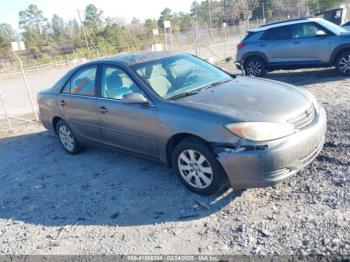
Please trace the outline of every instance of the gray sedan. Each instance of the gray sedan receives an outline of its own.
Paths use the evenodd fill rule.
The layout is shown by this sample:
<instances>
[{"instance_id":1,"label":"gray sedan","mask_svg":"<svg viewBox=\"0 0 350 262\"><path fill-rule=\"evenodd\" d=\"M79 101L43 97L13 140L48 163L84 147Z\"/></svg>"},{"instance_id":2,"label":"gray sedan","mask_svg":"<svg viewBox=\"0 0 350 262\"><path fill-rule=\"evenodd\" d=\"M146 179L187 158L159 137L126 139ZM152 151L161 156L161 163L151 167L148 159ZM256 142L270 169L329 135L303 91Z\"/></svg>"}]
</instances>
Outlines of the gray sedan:
<instances>
[{"instance_id":1,"label":"gray sedan","mask_svg":"<svg viewBox=\"0 0 350 262\"><path fill-rule=\"evenodd\" d=\"M318 155L324 143L326 126L326 114L311 94L302 88L270 80L232 75L194 56L181 53L155 52L148 52L114 57L81 65L67 73L50 89L38 94L41 121L46 128L56 133L65 151L75 155L83 149L83 145L96 144L132 152L145 157L166 163L174 168L179 178L188 189L199 194L213 194L229 183L234 188L244 188L274 185L298 172Z\"/></svg>"}]
</instances>

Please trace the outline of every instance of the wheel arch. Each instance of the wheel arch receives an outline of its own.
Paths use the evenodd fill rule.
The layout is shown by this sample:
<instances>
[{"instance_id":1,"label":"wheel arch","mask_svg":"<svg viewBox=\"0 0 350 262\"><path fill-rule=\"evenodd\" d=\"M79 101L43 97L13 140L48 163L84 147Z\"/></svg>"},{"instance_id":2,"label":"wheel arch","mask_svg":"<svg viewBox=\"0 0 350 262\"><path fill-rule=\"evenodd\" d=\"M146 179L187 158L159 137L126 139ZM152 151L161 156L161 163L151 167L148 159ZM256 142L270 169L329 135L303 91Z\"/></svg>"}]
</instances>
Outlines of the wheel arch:
<instances>
[{"instance_id":1,"label":"wheel arch","mask_svg":"<svg viewBox=\"0 0 350 262\"><path fill-rule=\"evenodd\" d=\"M52 121L52 125L54 133L57 134L56 130L57 124L60 120L64 120L60 117L58 116L55 116Z\"/></svg>"},{"instance_id":2,"label":"wheel arch","mask_svg":"<svg viewBox=\"0 0 350 262\"><path fill-rule=\"evenodd\" d=\"M190 133L182 132L183 133L178 133L172 136L168 141L166 145L166 161L169 166L172 167L172 153L174 149L180 142L186 138L195 138L200 140L206 144L209 145L211 144L208 141L201 137Z\"/></svg>"},{"instance_id":3,"label":"wheel arch","mask_svg":"<svg viewBox=\"0 0 350 262\"><path fill-rule=\"evenodd\" d=\"M345 45L341 45L336 48L332 53L330 63L333 67L334 66L337 60L338 56L342 54L345 51L350 51L350 44L343 44Z\"/></svg>"},{"instance_id":4,"label":"wheel arch","mask_svg":"<svg viewBox=\"0 0 350 262\"><path fill-rule=\"evenodd\" d=\"M260 52L249 52L245 54L244 55L242 59L242 60L244 64L244 61L250 58L255 57L259 58L263 60L266 66L268 66L268 59L264 53Z\"/></svg>"}]
</instances>

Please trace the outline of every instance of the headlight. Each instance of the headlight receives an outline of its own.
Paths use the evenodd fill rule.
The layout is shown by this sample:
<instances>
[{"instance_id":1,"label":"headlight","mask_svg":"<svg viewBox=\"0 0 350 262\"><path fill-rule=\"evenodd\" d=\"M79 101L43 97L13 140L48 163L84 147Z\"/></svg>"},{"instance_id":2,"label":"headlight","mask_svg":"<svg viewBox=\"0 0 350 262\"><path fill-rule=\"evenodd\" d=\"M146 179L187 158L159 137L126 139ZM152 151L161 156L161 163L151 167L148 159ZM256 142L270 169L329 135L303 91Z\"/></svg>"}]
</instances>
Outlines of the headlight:
<instances>
[{"instance_id":1,"label":"headlight","mask_svg":"<svg viewBox=\"0 0 350 262\"><path fill-rule=\"evenodd\" d=\"M255 141L265 141L272 140L284 137L292 134L296 132L294 128L288 124L284 125L276 123L264 122L243 122L230 124L225 125L226 128L236 135L240 137Z\"/></svg>"}]
</instances>

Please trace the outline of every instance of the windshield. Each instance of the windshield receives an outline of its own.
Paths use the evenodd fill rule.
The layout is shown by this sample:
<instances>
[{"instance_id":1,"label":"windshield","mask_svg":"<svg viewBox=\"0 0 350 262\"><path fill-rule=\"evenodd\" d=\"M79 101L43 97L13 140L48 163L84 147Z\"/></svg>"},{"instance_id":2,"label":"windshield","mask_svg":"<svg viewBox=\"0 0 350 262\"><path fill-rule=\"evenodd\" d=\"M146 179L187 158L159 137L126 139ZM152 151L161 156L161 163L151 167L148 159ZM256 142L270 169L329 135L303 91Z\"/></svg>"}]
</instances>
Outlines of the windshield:
<instances>
[{"instance_id":1,"label":"windshield","mask_svg":"<svg viewBox=\"0 0 350 262\"><path fill-rule=\"evenodd\" d=\"M348 33L348 31L342 27L331 22L326 20L320 20L317 22L329 30L338 35L345 33Z\"/></svg>"},{"instance_id":2,"label":"windshield","mask_svg":"<svg viewBox=\"0 0 350 262\"><path fill-rule=\"evenodd\" d=\"M160 97L167 99L169 99L183 93L188 93L219 82L228 81L233 78L231 76L208 63L201 60L190 55L178 55L144 63L134 65L133 68L141 78L145 80Z\"/></svg>"}]
</instances>

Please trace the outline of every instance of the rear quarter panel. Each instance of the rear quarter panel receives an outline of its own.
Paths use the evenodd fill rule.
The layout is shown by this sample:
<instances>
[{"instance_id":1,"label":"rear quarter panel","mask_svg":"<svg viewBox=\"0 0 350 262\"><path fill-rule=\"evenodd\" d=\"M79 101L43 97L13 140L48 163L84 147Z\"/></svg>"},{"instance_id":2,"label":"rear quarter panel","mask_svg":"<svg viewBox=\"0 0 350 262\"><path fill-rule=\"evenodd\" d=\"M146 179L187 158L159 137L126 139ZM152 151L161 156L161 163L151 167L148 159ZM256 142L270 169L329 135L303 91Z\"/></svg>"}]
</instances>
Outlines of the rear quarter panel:
<instances>
[{"instance_id":1,"label":"rear quarter panel","mask_svg":"<svg viewBox=\"0 0 350 262\"><path fill-rule=\"evenodd\" d=\"M52 122L54 117L59 115L58 113L56 101L56 96L57 94L51 91L47 90L39 93L37 98L38 102L39 110L39 118L41 122L45 128L52 132L54 132L53 127L53 122Z\"/></svg>"}]
</instances>

